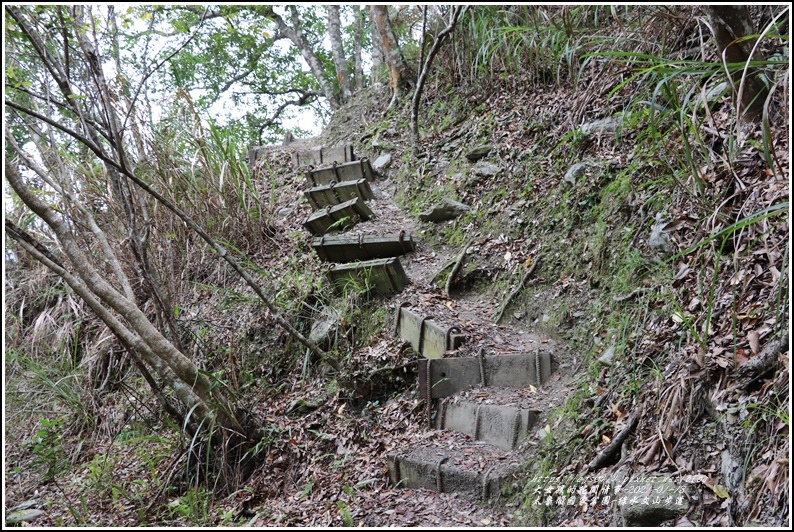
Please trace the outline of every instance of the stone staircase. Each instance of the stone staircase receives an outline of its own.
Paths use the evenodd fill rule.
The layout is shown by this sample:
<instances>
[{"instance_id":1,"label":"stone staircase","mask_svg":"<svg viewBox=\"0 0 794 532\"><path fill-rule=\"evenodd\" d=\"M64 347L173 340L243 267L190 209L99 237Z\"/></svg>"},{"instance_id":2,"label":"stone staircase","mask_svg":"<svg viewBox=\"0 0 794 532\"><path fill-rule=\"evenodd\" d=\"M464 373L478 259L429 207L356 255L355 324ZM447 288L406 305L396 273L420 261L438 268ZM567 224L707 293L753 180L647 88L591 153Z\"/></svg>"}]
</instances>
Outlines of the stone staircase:
<instances>
[{"instance_id":1,"label":"stone staircase","mask_svg":"<svg viewBox=\"0 0 794 532\"><path fill-rule=\"evenodd\" d=\"M538 420L539 412L531 407L532 400L520 396L522 390L538 389L551 376L551 351L538 349L531 353L506 355L486 355L481 348L476 356L441 358L446 350L456 349L466 341L456 326L442 327L429 317L422 317L404 304L397 308L395 333L426 358L419 366L419 393L425 402L429 427L447 432L454 436L435 443L392 452L386 455L391 484L403 488L423 488L440 492L459 492L485 499L499 494L502 486L524 465L524 454L518 450Z\"/></svg>"},{"instance_id":2,"label":"stone staircase","mask_svg":"<svg viewBox=\"0 0 794 532\"><path fill-rule=\"evenodd\" d=\"M374 215L366 202L374 198L370 182L376 177L368 158L356 158L351 146L338 147L303 151L293 153L293 163L305 173L308 188L302 192L308 203L314 210L303 223L304 228L313 235L312 246L322 261L335 263L328 273L329 280L338 291L343 291L346 286L354 285L373 295L387 296L401 291L409 282L398 257L416 249L412 237L403 230L395 234L359 236L332 235L327 233L349 230L360 222L372 219Z\"/></svg>"},{"instance_id":3,"label":"stone staircase","mask_svg":"<svg viewBox=\"0 0 794 532\"><path fill-rule=\"evenodd\" d=\"M537 398L533 393L549 379L552 371L551 348L540 346L523 353L499 354L481 347L474 356L444 356L460 350L468 340L461 327L426 314L406 301L396 306L394 333L423 357L419 365L419 393L425 403L428 428L443 431L440 440L390 452L387 456L388 473L392 485L397 488L422 488L439 492L456 492L484 499L498 495L501 489L526 462L526 453L522 446L538 421L539 413L533 406ZM293 153L293 163L306 174L307 186L304 195L314 211L302 224L313 236L311 245L321 260L334 264L327 274L337 290L352 282L362 285L373 295L389 296L401 292L409 282L398 257L416 250L412 236L403 230L393 234L349 236L343 232L374 216L366 202L374 197L370 184L376 174L366 158L356 159L351 146L341 146ZM257 154L255 148L249 156L253 161Z\"/></svg>"}]
</instances>

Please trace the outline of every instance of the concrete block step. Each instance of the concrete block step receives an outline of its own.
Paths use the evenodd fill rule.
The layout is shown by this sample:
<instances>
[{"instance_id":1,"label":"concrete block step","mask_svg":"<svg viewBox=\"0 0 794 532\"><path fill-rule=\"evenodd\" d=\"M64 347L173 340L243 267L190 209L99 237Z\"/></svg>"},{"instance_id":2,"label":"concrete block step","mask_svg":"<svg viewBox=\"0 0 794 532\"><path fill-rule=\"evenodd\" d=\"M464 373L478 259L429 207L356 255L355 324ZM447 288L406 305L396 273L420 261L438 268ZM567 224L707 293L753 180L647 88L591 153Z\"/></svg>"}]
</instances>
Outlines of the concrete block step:
<instances>
[{"instance_id":1,"label":"concrete block step","mask_svg":"<svg viewBox=\"0 0 794 532\"><path fill-rule=\"evenodd\" d=\"M312 188L303 192L312 207L316 209L336 205L354 198L358 198L362 200L372 199L374 197L368 181L364 179L360 179L352 181L346 181Z\"/></svg>"},{"instance_id":2,"label":"concrete block step","mask_svg":"<svg viewBox=\"0 0 794 532\"><path fill-rule=\"evenodd\" d=\"M353 285L361 289L366 293L378 295L390 295L402 291L409 281L398 258L393 257L382 259L376 259L336 265L328 272L328 276L337 292L344 292L345 288Z\"/></svg>"},{"instance_id":3,"label":"concrete block step","mask_svg":"<svg viewBox=\"0 0 794 532\"><path fill-rule=\"evenodd\" d=\"M294 152L292 156L293 165L297 168L309 166L316 166L329 165L333 163L344 163L356 160L352 145L345 145L333 147L320 147L304 150Z\"/></svg>"},{"instance_id":4,"label":"concrete block step","mask_svg":"<svg viewBox=\"0 0 794 532\"><path fill-rule=\"evenodd\" d=\"M435 419L436 428L460 432L469 436L476 440L483 441L504 450L511 450L517 447L529 434L530 429L537 423L539 415L538 411L513 405L493 404L465 400L457 396L442 399L439 404ZM493 397L498 401L498 395Z\"/></svg>"},{"instance_id":5,"label":"concrete block step","mask_svg":"<svg viewBox=\"0 0 794 532\"><path fill-rule=\"evenodd\" d=\"M380 258L396 257L415 250L415 245L411 233L402 232L385 235L363 235L351 236L345 235L325 236L312 239L311 245L321 259L330 262L347 262Z\"/></svg>"},{"instance_id":6,"label":"concrete block step","mask_svg":"<svg viewBox=\"0 0 794 532\"><path fill-rule=\"evenodd\" d=\"M341 230L348 229L360 221L364 221L372 219L374 215L367 205L356 197L347 201L314 212L303 222L303 226L313 235L321 235L333 228Z\"/></svg>"},{"instance_id":7,"label":"concrete block step","mask_svg":"<svg viewBox=\"0 0 794 532\"><path fill-rule=\"evenodd\" d=\"M447 446L428 444L420 445L407 451L393 451L387 454L388 471L391 485L398 488L425 489L442 493L458 493L475 498L485 500L500 494L502 486L513 480L513 476L522 465L521 457L513 453L503 451L481 443L474 442L470 444Z\"/></svg>"},{"instance_id":8,"label":"concrete block step","mask_svg":"<svg viewBox=\"0 0 794 532\"><path fill-rule=\"evenodd\" d=\"M530 385L539 386L546 382L551 374L551 354L547 351L539 351L534 353L514 355L481 356L431 359L419 364L419 385L421 397L425 400L430 392L430 399L447 397L476 386L492 386L522 388Z\"/></svg>"},{"instance_id":9,"label":"concrete block step","mask_svg":"<svg viewBox=\"0 0 794 532\"><path fill-rule=\"evenodd\" d=\"M306 172L306 176L309 183L313 186L317 186L356 180L363 179L370 181L374 179L375 175L369 160L370 159L364 158L341 164L333 163L332 165L319 168L309 166Z\"/></svg>"},{"instance_id":10,"label":"concrete block step","mask_svg":"<svg viewBox=\"0 0 794 532\"><path fill-rule=\"evenodd\" d=\"M409 342L414 350L426 358L441 358L446 351L457 349L465 342L465 335L461 334L459 328L452 326L444 326L437 322L430 316L423 316L407 307L405 303L396 308L395 325L395 334L405 341Z\"/></svg>"}]
</instances>

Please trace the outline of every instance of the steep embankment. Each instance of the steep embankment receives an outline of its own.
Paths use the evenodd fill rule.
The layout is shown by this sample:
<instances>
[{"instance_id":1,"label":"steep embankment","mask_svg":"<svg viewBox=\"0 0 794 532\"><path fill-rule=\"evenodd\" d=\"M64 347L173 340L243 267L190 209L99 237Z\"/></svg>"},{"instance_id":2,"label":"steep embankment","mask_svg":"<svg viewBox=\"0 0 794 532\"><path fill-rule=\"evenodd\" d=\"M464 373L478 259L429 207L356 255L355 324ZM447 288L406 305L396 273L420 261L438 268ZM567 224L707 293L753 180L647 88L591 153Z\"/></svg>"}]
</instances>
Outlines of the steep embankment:
<instances>
[{"instance_id":1,"label":"steep embankment","mask_svg":"<svg viewBox=\"0 0 794 532\"><path fill-rule=\"evenodd\" d=\"M445 317L472 325L466 332L493 347L510 349L522 332L567 341L570 346L555 357L555 393L543 392L532 405L545 407L544 420L530 435L530 470L512 488L525 492L514 500L522 508L486 518L488 522L600 524L678 519L682 523L775 522L784 516L762 501L785 501L785 472L773 464L786 457L787 421L778 415L787 406L786 368L770 373L789 348L778 332L787 328L785 277L787 180L765 166L762 152L745 142L739 192L728 175L707 169L701 181L679 179L681 160L658 150L684 150L670 129L661 139L649 134L649 114L619 93L625 113L611 115L615 104L565 90L524 92L511 80L490 93L432 93L419 157L409 154L405 114L379 115L385 96L371 90L336 115L317 144L351 143L360 156L391 155L385 179L375 182L377 218L360 231L411 230L419 245L404 261L412 284L401 297L384 301L389 310L363 349L354 347L350 364L359 379L345 380L337 398L366 407L361 413L382 428L397 411L399 432L368 433L382 444L371 458L382 465L389 450L428 438L421 403L416 399L416 377L373 385L372 378L385 364L407 369L413 357L389 335L391 314L399 298L423 301L434 314L446 306ZM428 496L437 504L448 499L419 490L395 492L378 483L378 490L359 489L347 503L365 523L441 523L443 512L422 512ZM619 498L584 501L569 498L581 488L616 494L616 487L602 479L582 480L589 471L632 480L638 489L649 475L666 481L664 492L683 494L683 499L638 512ZM418 214L445 198L461 201L472 209L453 220L439 223L417 223ZM466 248L464 267L447 298L442 267ZM786 131L773 128L776 159L785 161ZM401 501L398 506L374 512L367 510L377 496ZM747 440L764 450L759 461L748 470ZM518 286L499 328L489 323ZM734 255L733 268L720 265L727 241ZM756 368L740 369L751 357L776 361ZM764 478L771 488L757 496L748 487ZM755 402L773 404L772 415L756 415ZM561 505L538 496L548 491L568 497ZM729 129L730 113L715 109L715 119ZM768 427L768 439L745 431L760 424ZM732 350L733 363L720 354ZM758 309L753 317L740 309Z\"/></svg>"}]
</instances>

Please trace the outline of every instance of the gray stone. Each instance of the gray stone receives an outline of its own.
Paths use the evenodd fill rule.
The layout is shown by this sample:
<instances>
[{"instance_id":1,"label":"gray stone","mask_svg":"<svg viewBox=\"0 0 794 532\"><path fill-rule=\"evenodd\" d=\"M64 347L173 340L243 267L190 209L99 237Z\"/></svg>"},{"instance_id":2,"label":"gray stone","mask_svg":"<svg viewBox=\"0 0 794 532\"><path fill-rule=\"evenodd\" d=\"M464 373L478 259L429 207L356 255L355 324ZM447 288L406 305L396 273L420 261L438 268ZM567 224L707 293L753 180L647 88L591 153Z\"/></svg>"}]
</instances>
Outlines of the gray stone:
<instances>
[{"instance_id":1,"label":"gray stone","mask_svg":"<svg viewBox=\"0 0 794 532\"><path fill-rule=\"evenodd\" d=\"M480 161L472 166L472 171L475 176L482 177L494 177L501 171L500 167L492 163L485 161Z\"/></svg>"},{"instance_id":2,"label":"gray stone","mask_svg":"<svg viewBox=\"0 0 794 532\"><path fill-rule=\"evenodd\" d=\"M720 98L725 94L729 87L728 82L721 82L707 91L706 96L706 101L712 101L716 100Z\"/></svg>"},{"instance_id":3,"label":"gray stone","mask_svg":"<svg viewBox=\"0 0 794 532\"><path fill-rule=\"evenodd\" d=\"M615 494L623 521L625 526L638 527L646 527L659 526L665 521L675 519L681 515L685 514L689 507L688 498L681 487L665 476L640 476L620 483L620 491Z\"/></svg>"},{"instance_id":4,"label":"gray stone","mask_svg":"<svg viewBox=\"0 0 794 532\"><path fill-rule=\"evenodd\" d=\"M419 214L419 219L422 221L438 222L453 219L471 211L471 207L464 204L448 198L443 198L440 204L433 207Z\"/></svg>"},{"instance_id":5,"label":"gray stone","mask_svg":"<svg viewBox=\"0 0 794 532\"><path fill-rule=\"evenodd\" d=\"M656 222L652 227L648 245L655 251L665 253L669 253L673 251L674 247L669 235L664 229L668 222L665 219L665 212L660 212L655 216Z\"/></svg>"},{"instance_id":6,"label":"gray stone","mask_svg":"<svg viewBox=\"0 0 794 532\"><path fill-rule=\"evenodd\" d=\"M475 148L468 152L465 156L469 161L473 163L478 161L488 155L488 153L492 150L493 146L489 144L486 144Z\"/></svg>"},{"instance_id":7,"label":"gray stone","mask_svg":"<svg viewBox=\"0 0 794 532\"><path fill-rule=\"evenodd\" d=\"M734 492L742 488L742 464L732 456L731 452L727 450L723 450L721 454L721 468L722 474L729 492Z\"/></svg>"},{"instance_id":8,"label":"gray stone","mask_svg":"<svg viewBox=\"0 0 794 532\"><path fill-rule=\"evenodd\" d=\"M598 360L598 362L611 367L615 352L615 345L612 345L606 350Z\"/></svg>"},{"instance_id":9,"label":"gray stone","mask_svg":"<svg viewBox=\"0 0 794 532\"><path fill-rule=\"evenodd\" d=\"M614 116L608 117L590 122L581 126L581 132L586 136L610 134L613 134L617 132L622 122L622 115L616 115Z\"/></svg>"},{"instance_id":10,"label":"gray stone","mask_svg":"<svg viewBox=\"0 0 794 532\"><path fill-rule=\"evenodd\" d=\"M332 307L325 307L316 318L311 328L309 335L309 340L315 343L322 349L330 349L335 344L340 328L342 320L340 311Z\"/></svg>"},{"instance_id":11,"label":"gray stone","mask_svg":"<svg viewBox=\"0 0 794 532\"><path fill-rule=\"evenodd\" d=\"M380 156L372 163L372 167L375 172L380 173L389 165L392 159L391 154L387 153Z\"/></svg>"},{"instance_id":12,"label":"gray stone","mask_svg":"<svg viewBox=\"0 0 794 532\"><path fill-rule=\"evenodd\" d=\"M575 164L569 168L564 177L562 181L575 185L577 180L581 177L585 175L585 172L588 166L590 166L589 163L581 162Z\"/></svg>"},{"instance_id":13,"label":"gray stone","mask_svg":"<svg viewBox=\"0 0 794 532\"><path fill-rule=\"evenodd\" d=\"M16 524L24 522L28 522L33 521L46 513L42 510L34 509L24 509L22 510L18 510L7 514L5 519L6 523L12 523Z\"/></svg>"},{"instance_id":14,"label":"gray stone","mask_svg":"<svg viewBox=\"0 0 794 532\"><path fill-rule=\"evenodd\" d=\"M283 207L277 211L277 216L281 218L286 218L292 215L293 211L293 209L288 207Z\"/></svg>"}]
</instances>

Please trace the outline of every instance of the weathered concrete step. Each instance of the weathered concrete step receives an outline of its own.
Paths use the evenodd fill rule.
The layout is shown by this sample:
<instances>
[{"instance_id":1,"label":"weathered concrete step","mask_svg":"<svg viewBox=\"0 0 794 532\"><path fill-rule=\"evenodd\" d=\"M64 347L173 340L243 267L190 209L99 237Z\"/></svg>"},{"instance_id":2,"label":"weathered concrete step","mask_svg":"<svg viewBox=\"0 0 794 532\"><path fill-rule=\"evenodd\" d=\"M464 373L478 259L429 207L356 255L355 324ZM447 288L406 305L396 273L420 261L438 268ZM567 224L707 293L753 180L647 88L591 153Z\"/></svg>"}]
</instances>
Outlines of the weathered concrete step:
<instances>
[{"instance_id":1,"label":"weathered concrete step","mask_svg":"<svg viewBox=\"0 0 794 532\"><path fill-rule=\"evenodd\" d=\"M548 351L539 351L531 354L465 357L434 359L429 359L419 365L419 387L422 398L427 398L429 389L432 399L450 396L475 386L526 387L530 385L539 386L548 380L551 373L551 357Z\"/></svg>"},{"instance_id":2,"label":"weathered concrete step","mask_svg":"<svg viewBox=\"0 0 794 532\"><path fill-rule=\"evenodd\" d=\"M340 164L335 163L330 166L319 168L309 167L306 173L307 180L311 185L316 186L355 180L362 179L370 181L374 179L375 175L369 160L366 157L346 163Z\"/></svg>"},{"instance_id":3,"label":"weathered concrete step","mask_svg":"<svg viewBox=\"0 0 794 532\"><path fill-rule=\"evenodd\" d=\"M373 218L374 214L365 203L357 198L353 198L345 202L314 212L303 222L303 226L313 235L322 235L332 228L343 230L353 226L360 221L365 221Z\"/></svg>"},{"instance_id":4,"label":"weathered concrete step","mask_svg":"<svg viewBox=\"0 0 794 532\"><path fill-rule=\"evenodd\" d=\"M357 197L362 200L372 199L374 196L369 184L364 178L352 181L346 181L312 188L303 192L312 207L316 209L328 206L333 206Z\"/></svg>"},{"instance_id":5,"label":"weathered concrete step","mask_svg":"<svg viewBox=\"0 0 794 532\"><path fill-rule=\"evenodd\" d=\"M404 341L409 342L414 350L426 358L441 358L445 352L460 347L465 341L465 335L460 334L460 329L454 326L443 326L435 321L431 316L423 316L408 308L405 303L396 308L395 325L395 333Z\"/></svg>"},{"instance_id":6,"label":"weathered concrete step","mask_svg":"<svg viewBox=\"0 0 794 532\"><path fill-rule=\"evenodd\" d=\"M529 435L529 431L538 420L539 412L534 410L519 408L515 406L492 404L486 404L463 400L457 397L441 399L436 416L436 428L456 431L467 435L477 440L483 441L504 450L511 450L518 446Z\"/></svg>"},{"instance_id":7,"label":"weathered concrete step","mask_svg":"<svg viewBox=\"0 0 794 532\"><path fill-rule=\"evenodd\" d=\"M336 290L343 292L347 286L353 285L368 293L379 295L388 295L402 291L409 281L399 260L395 257L379 259L336 265L327 273Z\"/></svg>"},{"instance_id":8,"label":"weathered concrete step","mask_svg":"<svg viewBox=\"0 0 794 532\"><path fill-rule=\"evenodd\" d=\"M296 168L308 166L315 166L328 165L335 162L340 163L344 163L356 160L352 145L343 145L345 146L313 148L308 150L297 151L293 153L292 158L293 163Z\"/></svg>"},{"instance_id":9,"label":"weathered concrete step","mask_svg":"<svg viewBox=\"0 0 794 532\"><path fill-rule=\"evenodd\" d=\"M386 455L390 481L393 487L417 489L421 488L443 493L459 493L484 500L499 495L504 484L512 480L512 476L521 466L520 457L474 441L471 445L444 447L429 445L419 446L405 452L392 452Z\"/></svg>"},{"instance_id":10,"label":"weathered concrete step","mask_svg":"<svg viewBox=\"0 0 794 532\"><path fill-rule=\"evenodd\" d=\"M351 236L345 235L325 236L312 239L311 244L315 251L321 259L330 262L348 262L358 260L366 260L399 256L415 250L415 245L411 233L402 232L386 235L365 235Z\"/></svg>"}]
</instances>

